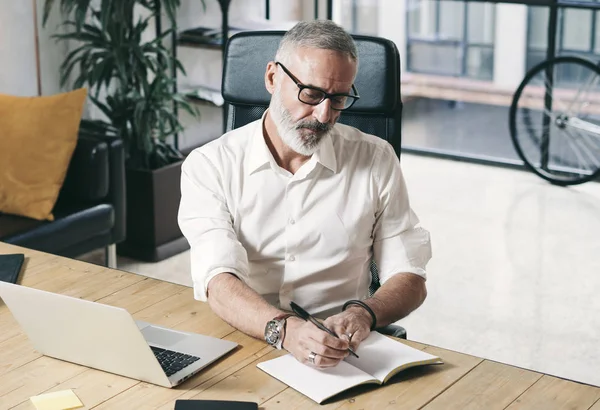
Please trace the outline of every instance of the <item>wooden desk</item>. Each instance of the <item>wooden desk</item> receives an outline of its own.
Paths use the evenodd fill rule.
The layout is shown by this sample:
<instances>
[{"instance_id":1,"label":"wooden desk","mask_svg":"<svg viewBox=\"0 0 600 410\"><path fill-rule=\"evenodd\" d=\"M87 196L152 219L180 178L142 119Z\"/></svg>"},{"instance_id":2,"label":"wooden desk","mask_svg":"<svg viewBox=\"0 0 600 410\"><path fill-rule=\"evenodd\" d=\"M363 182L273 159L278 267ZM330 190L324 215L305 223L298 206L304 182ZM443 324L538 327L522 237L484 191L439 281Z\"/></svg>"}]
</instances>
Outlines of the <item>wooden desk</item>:
<instances>
[{"instance_id":1,"label":"wooden desk","mask_svg":"<svg viewBox=\"0 0 600 410\"><path fill-rule=\"evenodd\" d=\"M235 330L212 313L207 304L195 301L190 288L86 263L0 243L0 253L25 253L26 260L20 284L125 308L137 319L181 330L195 332L235 341L241 347L175 389L168 389L42 356L34 350L5 305L0 303L0 409L34 409L28 397L46 392L72 388L88 409L173 409L175 399L222 399L255 401L264 409L384 409L521 409L583 409L600 410L600 388L577 383L451 351L410 341L405 343L441 357L446 364L406 370L383 387L365 386L354 389L321 406L258 369L255 364L284 354Z\"/></svg>"}]
</instances>

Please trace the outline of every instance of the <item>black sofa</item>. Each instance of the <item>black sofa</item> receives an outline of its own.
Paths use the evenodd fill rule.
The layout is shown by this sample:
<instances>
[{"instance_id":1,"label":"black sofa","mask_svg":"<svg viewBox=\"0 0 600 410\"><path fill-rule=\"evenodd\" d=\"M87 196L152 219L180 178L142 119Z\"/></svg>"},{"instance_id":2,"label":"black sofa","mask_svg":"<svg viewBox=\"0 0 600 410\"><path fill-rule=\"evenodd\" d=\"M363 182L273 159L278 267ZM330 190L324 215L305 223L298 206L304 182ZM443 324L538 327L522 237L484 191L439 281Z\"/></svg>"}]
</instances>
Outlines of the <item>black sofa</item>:
<instances>
[{"instance_id":1,"label":"black sofa","mask_svg":"<svg viewBox=\"0 0 600 410\"><path fill-rule=\"evenodd\" d=\"M40 221L18 216L0 213L0 241L54 254L69 257L74 257L102 247L106 249L105 265L116 268L116 244L122 241L126 236L125 157L122 139L98 133L80 132L76 148L70 163L66 178L53 211L55 221Z\"/></svg>"}]
</instances>

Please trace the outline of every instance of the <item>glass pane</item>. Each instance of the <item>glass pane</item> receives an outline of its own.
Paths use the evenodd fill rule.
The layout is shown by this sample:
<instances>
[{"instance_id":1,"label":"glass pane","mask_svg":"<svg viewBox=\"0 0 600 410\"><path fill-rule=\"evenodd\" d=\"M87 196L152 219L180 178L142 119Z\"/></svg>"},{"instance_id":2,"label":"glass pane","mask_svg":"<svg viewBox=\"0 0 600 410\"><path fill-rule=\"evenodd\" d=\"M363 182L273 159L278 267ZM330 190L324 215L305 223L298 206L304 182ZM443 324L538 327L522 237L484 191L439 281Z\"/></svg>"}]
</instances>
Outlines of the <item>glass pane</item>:
<instances>
[{"instance_id":1,"label":"glass pane","mask_svg":"<svg viewBox=\"0 0 600 410\"><path fill-rule=\"evenodd\" d=\"M526 70L528 71L529 70L546 59L546 52L544 49L543 51L539 50L529 50L527 54Z\"/></svg>"},{"instance_id":2,"label":"glass pane","mask_svg":"<svg viewBox=\"0 0 600 410\"><path fill-rule=\"evenodd\" d=\"M341 20L341 25L347 30L353 33L369 35L377 35L378 17L378 7L377 0L340 0L341 6L339 7Z\"/></svg>"},{"instance_id":3,"label":"glass pane","mask_svg":"<svg viewBox=\"0 0 600 410\"><path fill-rule=\"evenodd\" d=\"M407 13L408 35L410 38L419 36L420 32L421 5L419 0L409 0L407 3L407 7L406 11Z\"/></svg>"},{"instance_id":4,"label":"glass pane","mask_svg":"<svg viewBox=\"0 0 600 410\"><path fill-rule=\"evenodd\" d=\"M492 45L494 41L495 13L495 5L490 3L468 3L468 44L487 44Z\"/></svg>"},{"instance_id":5,"label":"glass pane","mask_svg":"<svg viewBox=\"0 0 600 410\"><path fill-rule=\"evenodd\" d=\"M573 64L560 64L556 73L558 86L565 87L579 87L587 81L592 72L586 67ZM583 59L589 59L589 55L580 55L569 53L569 55L579 57ZM598 77L594 75L596 80Z\"/></svg>"},{"instance_id":6,"label":"glass pane","mask_svg":"<svg viewBox=\"0 0 600 410\"><path fill-rule=\"evenodd\" d=\"M436 1L432 0L410 0L407 7L409 31L409 38L431 39L435 39L436 29Z\"/></svg>"},{"instance_id":7,"label":"glass pane","mask_svg":"<svg viewBox=\"0 0 600 410\"><path fill-rule=\"evenodd\" d=\"M547 31L548 15L549 11L547 7L529 7L529 41L528 48L534 48L545 49L547 46Z\"/></svg>"},{"instance_id":8,"label":"glass pane","mask_svg":"<svg viewBox=\"0 0 600 410\"><path fill-rule=\"evenodd\" d=\"M351 32L353 31L352 22L352 4L351 0L338 0L342 5L338 8L340 15L340 19L342 27Z\"/></svg>"},{"instance_id":9,"label":"glass pane","mask_svg":"<svg viewBox=\"0 0 600 410\"><path fill-rule=\"evenodd\" d=\"M356 6L356 32L365 35L377 35L378 31L377 29L378 25L378 4L377 0L355 0Z\"/></svg>"},{"instance_id":10,"label":"glass pane","mask_svg":"<svg viewBox=\"0 0 600 410\"><path fill-rule=\"evenodd\" d=\"M461 1L439 1L439 38L447 40L463 40L464 19L465 3Z\"/></svg>"},{"instance_id":11,"label":"glass pane","mask_svg":"<svg viewBox=\"0 0 600 410\"><path fill-rule=\"evenodd\" d=\"M591 30L592 10L575 9L564 9L563 14L563 27L562 48L570 50L574 50L589 51L591 48Z\"/></svg>"},{"instance_id":12,"label":"glass pane","mask_svg":"<svg viewBox=\"0 0 600 410\"><path fill-rule=\"evenodd\" d=\"M460 48L455 46L442 45L438 45L427 43L413 43L409 45L409 71L422 72L445 75L461 75L462 59Z\"/></svg>"},{"instance_id":13,"label":"glass pane","mask_svg":"<svg viewBox=\"0 0 600 410\"><path fill-rule=\"evenodd\" d=\"M494 58L493 48L483 47L469 47L467 54L467 67L466 69L468 77L484 80L493 80L493 74Z\"/></svg>"},{"instance_id":14,"label":"glass pane","mask_svg":"<svg viewBox=\"0 0 600 410\"><path fill-rule=\"evenodd\" d=\"M600 54L600 11L596 11L596 19L595 46L594 53L596 54Z\"/></svg>"}]
</instances>

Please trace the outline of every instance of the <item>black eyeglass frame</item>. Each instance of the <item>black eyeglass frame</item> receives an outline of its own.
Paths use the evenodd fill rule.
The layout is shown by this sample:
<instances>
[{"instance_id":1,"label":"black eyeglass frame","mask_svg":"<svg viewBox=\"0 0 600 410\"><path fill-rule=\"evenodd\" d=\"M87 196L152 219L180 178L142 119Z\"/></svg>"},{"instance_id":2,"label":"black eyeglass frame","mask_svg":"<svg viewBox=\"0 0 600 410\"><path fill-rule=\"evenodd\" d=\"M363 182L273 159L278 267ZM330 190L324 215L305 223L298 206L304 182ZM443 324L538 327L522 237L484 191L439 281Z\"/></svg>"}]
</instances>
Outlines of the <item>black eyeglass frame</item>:
<instances>
[{"instance_id":1,"label":"black eyeglass frame","mask_svg":"<svg viewBox=\"0 0 600 410\"><path fill-rule=\"evenodd\" d=\"M317 87L306 85L301 83L282 63L275 61L275 64L281 67L284 71L296 85L299 89L298 94L298 100L303 103L309 105L315 106L321 104L325 99L329 99L333 102L332 98L339 97L345 97L351 99L351 104L347 107L342 109L333 107L333 103L331 106L332 109L336 111L343 111L347 110L353 106L360 97L356 88L354 84L352 84L352 92L356 95L352 95L343 93L337 93L331 94ZM317 91L323 94L322 98L319 102L315 103L311 103L301 100L300 96L303 90L306 89Z\"/></svg>"}]
</instances>

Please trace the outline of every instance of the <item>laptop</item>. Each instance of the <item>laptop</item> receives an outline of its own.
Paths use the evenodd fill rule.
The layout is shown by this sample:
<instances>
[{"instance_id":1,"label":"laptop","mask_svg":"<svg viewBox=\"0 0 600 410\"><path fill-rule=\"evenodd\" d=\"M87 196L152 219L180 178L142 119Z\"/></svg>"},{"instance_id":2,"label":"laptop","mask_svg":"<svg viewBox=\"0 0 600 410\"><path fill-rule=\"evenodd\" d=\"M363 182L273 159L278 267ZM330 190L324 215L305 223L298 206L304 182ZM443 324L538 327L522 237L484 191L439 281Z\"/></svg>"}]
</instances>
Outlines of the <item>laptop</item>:
<instances>
[{"instance_id":1,"label":"laptop","mask_svg":"<svg viewBox=\"0 0 600 410\"><path fill-rule=\"evenodd\" d=\"M169 388L178 385L236 347L238 343L202 335L178 331L135 320L125 309L0 281L0 296L32 343L35 349L44 355L71 362Z\"/></svg>"}]
</instances>

